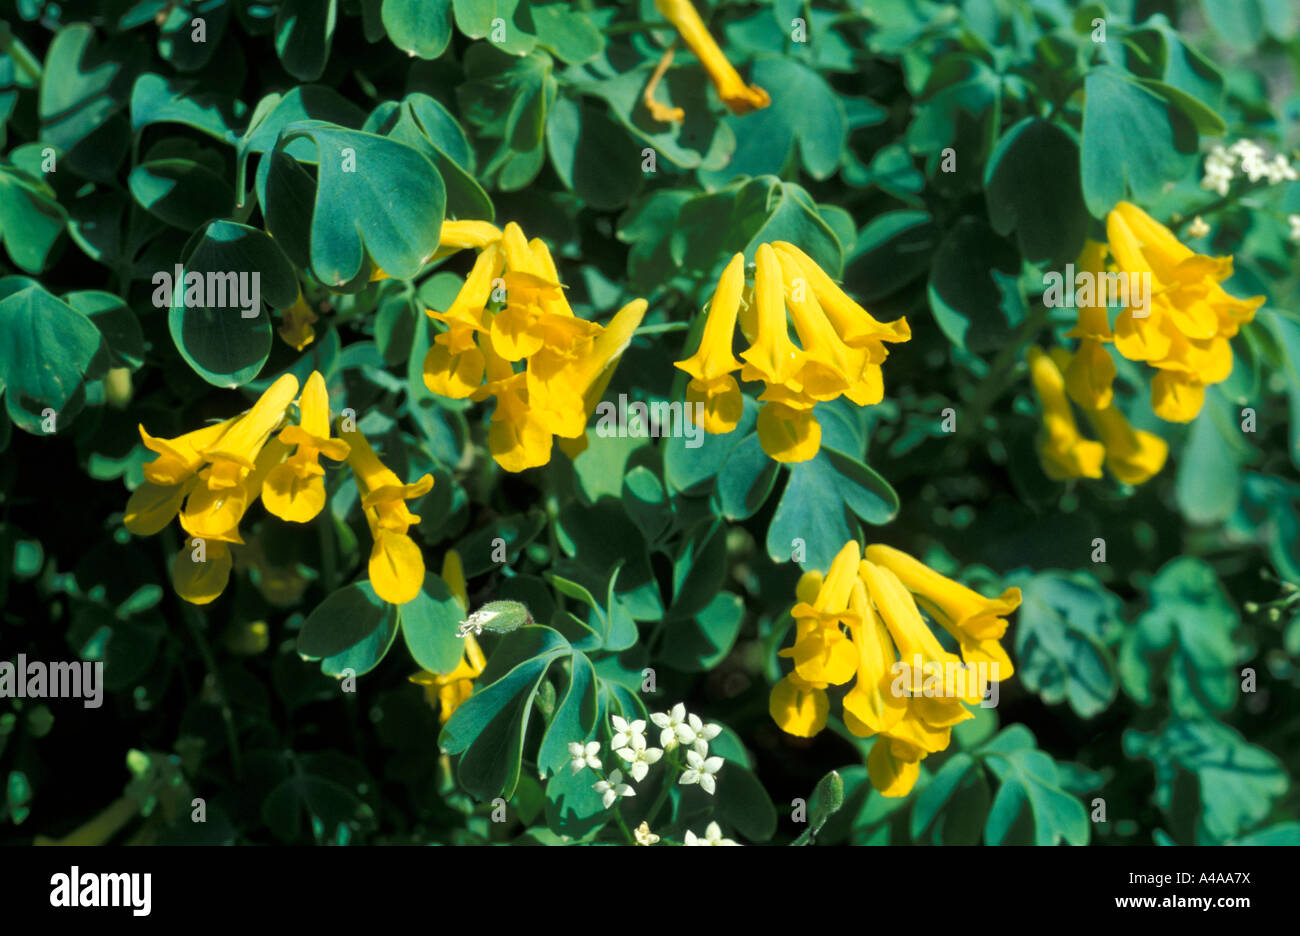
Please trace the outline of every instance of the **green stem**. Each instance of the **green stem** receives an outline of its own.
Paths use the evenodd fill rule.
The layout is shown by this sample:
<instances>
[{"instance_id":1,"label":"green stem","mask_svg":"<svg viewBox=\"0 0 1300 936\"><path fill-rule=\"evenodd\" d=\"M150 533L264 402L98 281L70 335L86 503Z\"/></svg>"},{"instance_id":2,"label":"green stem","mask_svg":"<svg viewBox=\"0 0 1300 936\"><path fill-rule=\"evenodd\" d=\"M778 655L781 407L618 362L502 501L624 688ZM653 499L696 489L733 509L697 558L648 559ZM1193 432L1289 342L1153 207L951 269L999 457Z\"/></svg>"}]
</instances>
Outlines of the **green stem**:
<instances>
[{"instance_id":1,"label":"green stem","mask_svg":"<svg viewBox=\"0 0 1300 936\"><path fill-rule=\"evenodd\" d=\"M604 31L607 36L611 36L624 34L665 30L673 29L670 23L660 21L632 21L609 25Z\"/></svg>"},{"instance_id":2,"label":"green stem","mask_svg":"<svg viewBox=\"0 0 1300 936\"><path fill-rule=\"evenodd\" d=\"M979 385L966 408L967 412L958 429L958 438L980 429L989 409L1012 381L1015 368L1023 355L1024 348L1049 322L1050 312L1045 306L1037 305L1029 313L995 358L986 377Z\"/></svg>"},{"instance_id":3,"label":"green stem","mask_svg":"<svg viewBox=\"0 0 1300 936\"><path fill-rule=\"evenodd\" d=\"M672 776L665 776L665 782L656 799L652 804L646 815L646 821L653 830L659 813L667 799L674 785L684 769L676 756L669 756L666 752L664 760L673 768Z\"/></svg>"},{"instance_id":4,"label":"green stem","mask_svg":"<svg viewBox=\"0 0 1300 936\"><path fill-rule=\"evenodd\" d=\"M224 725L234 773L237 781L242 779L242 761L233 714L223 682L219 675L214 654L199 622L199 616L194 606L178 597L182 617L197 647L219 699L219 707ZM174 531L168 527L161 540L168 555L174 555L179 549Z\"/></svg>"},{"instance_id":5,"label":"green stem","mask_svg":"<svg viewBox=\"0 0 1300 936\"><path fill-rule=\"evenodd\" d=\"M323 583L327 594L331 594L337 589L337 549L335 531L333 526L334 518L328 503L320 513L319 533L322 562L322 569Z\"/></svg>"},{"instance_id":6,"label":"green stem","mask_svg":"<svg viewBox=\"0 0 1300 936\"><path fill-rule=\"evenodd\" d=\"M1194 210L1188 213L1178 221L1171 223L1170 228L1176 235L1182 228L1196 218L1217 213L1225 208L1234 206L1241 198L1268 185L1267 179L1260 179L1238 190L1211 202L1199 209Z\"/></svg>"}]
</instances>

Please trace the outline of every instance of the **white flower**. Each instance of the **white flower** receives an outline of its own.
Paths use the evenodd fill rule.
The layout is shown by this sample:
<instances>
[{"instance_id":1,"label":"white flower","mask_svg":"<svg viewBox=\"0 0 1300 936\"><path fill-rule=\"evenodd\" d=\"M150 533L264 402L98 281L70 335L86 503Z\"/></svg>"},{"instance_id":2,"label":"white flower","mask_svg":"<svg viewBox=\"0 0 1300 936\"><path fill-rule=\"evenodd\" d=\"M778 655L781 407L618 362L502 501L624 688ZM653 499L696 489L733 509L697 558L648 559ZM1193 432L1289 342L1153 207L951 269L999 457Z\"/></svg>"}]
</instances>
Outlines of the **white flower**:
<instances>
[{"instance_id":1,"label":"white flower","mask_svg":"<svg viewBox=\"0 0 1300 936\"><path fill-rule=\"evenodd\" d=\"M660 837L650 831L647 821L643 820L641 824L634 830L634 834L637 845L649 846L660 842Z\"/></svg>"},{"instance_id":2,"label":"white flower","mask_svg":"<svg viewBox=\"0 0 1300 936\"><path fill-rule=\"evenodd\" d=\"M1291 228L1289 236L1292 241L1300 241L1300 214L1293 214L1288 217L1288 222Z\"/></svg>"},{"instance_id":3,"label":"white flower","mask_svg":"<svg viewBox=\"0 0 1300 936\"><path fill-rule=\"evenodd\" d=\"M1207 235L1211 230L1209 225L1201 216L1196 216L1188 228L1188 236L1194 239L1198 239Z\"/></svg>"},{"instance_id":4,"label":"white flower","mask_svg":"<svg viewBox=\"0 0 1300 936\"><path fill-rule=\"evenodd\" d=\"M1205 159L1205 174L1200 187L1217 192L1221 196L1226 196L1232 181L1235 176L1234 168L1237 156L1224 149L1221 145L1215 145Z\"/></svg>"},{"instance_id":5,"label":"white flower","mask_svg":"<svg viewBox=\"0 0 1300 936\"><path fill-rule=\"evenodd\" d=\"M715 778L724 763L724 758L717 756L706 758L693 749L686 754L688 767L680 776L679 784L686 785L698 783L707 794L715 794L716 786Z\"/></svg>"},{"instance_id":6,"label":"white flower","mask_svg":"<svg viewBox=\"0 0 1300 936\"><path fill-rule=\"evenodd\" d=\"M706 756L709 748L709 742L722 732L721 726L713 723L704 724L700 718L694 714L689 714L688 719L689 726L694 736L693 748L701 756Z\"/></svg>"},{"instance_id":7,"label":"white flower","mask_svg":"<svg viewBox=\"0 0 1300 936\"><path fill-rule=\"evenodd\" d=\"M594 769L600 769L602 765L600 759L596 756L600 749L600 742L592 741L584 745L580 742L569 742L568 749L572 758L570 766L574 775L586 767L590 767Z\"/></svg>"},{"instance_id":8,"label":"white flower","mask_svg":"<svg viewBox=\"0 0 1300 936\"><path fill-rule=\"evenodd\" d=\"M645 744L644 733L647 723L643 720L637 720L629 722L620 716L614 715L611 719L616 732L611 742L611 748L615 750L635 745L637 739Z\"/></svg>"},{"instance_id":9,"label":"white flower","mask_svg":"<svg viewBox=\"0 0 1300 936\"><path fill-rule=\"evenodd\" d=\"M716 822L711 822L706 829L705 837L699 838L689 830L685 833L684 844L688 846L738 846L737 842L722 837L721 829Z\"/></svg>"},{"instance_id":10,"label":"white flower","mask_svg":"<svg viewBox=\"0 0 1300 936\"><path fill-rule=\"evenodd\" d=\"M678 744L691 744L695 739L694 731L686 724L687 716L684 704L679 702L673 707L669 713L655 713L650 716L652 722L657 726L662 729L660 739L662 747L670 750Z\"/></svg>"},{"instance_id":11,"label":"white flower","mask_svg":"<svg viewBox=\"0 0 1300 936\"><path fill-rule=\"evenodd\" d=\"M662 750L658 748L647 748L645 738L638 736L632 745L618 749L616 753L629 763L629 771L634 781L639 782L644 779L648 772L650 766L659 761L663 754Z\"/></svg>"},{"instance_id":12,"label":"white flower","mask_svg":"<svg viewBox=\"0 0 1300 936\"><path fill-rule=\"evenodd\" d=\"M593 789L601 794L603 806L607 809L612 806L619 797L635 796L635 790L627 784L623 783L623 776L620 770L615 769L609 775L608 779L599 781L593 785Z\"/></svg>"}]
</instances>

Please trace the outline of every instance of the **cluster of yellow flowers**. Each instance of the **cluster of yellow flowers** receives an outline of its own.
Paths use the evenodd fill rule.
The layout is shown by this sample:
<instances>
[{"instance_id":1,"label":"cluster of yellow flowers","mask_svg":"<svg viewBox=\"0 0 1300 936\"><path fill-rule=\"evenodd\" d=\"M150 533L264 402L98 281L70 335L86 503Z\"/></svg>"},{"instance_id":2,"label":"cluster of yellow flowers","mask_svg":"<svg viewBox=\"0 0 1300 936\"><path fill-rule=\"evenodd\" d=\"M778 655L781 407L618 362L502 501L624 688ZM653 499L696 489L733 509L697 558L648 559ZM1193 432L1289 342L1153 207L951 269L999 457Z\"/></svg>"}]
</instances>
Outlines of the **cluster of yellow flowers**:
<instances>
[{"instance_id":1,"label":"cluster of yellow flowers","mask_svg":"<svg viewBox=\"0 0 1300 936\"><path fill-rule=\"evenodd\" d=\"M428 493L434 480L427 474L412 484L404 484L380 461L362 434L353 428L331 438L328 393L323 375L312 371L298 399L299 383L291 373L279 377L245 413L172 439L155 438L139 426L144 445L159 456L144 467L145 481L132 493L125 510L125 525L130 532L144 536L157 534L178 516L189 540L172 563L173 584L179 597L194 604L209 604L225 590L233 566L230 545L244 545L239 528L244 515L259 497L269 512L288 522L307 523L316 517L325 505L324 471L319 456L350 463L362 497L362 506L374 539L368 570L377 595L395 604L409 601L421 590L425 561L406 531L420 520L407 509L404 501ZM297 397L298 423L289 422L289 409Z\"/></svg>"},{"instance_id":2,"label":"cluster of yellow flowers","mask_svg":"<svg viewBox=\"0 0 1300 936\"><path fill-rule=\"evenodd\" d=\"M1082 341L1065 377L1072 397L1085 406L1102 410L1109 402L1116 368L1102 345L1110 342L1125 359L1146 363L1157 370L1151 381L1151 402L1156 415L1169 422L1190 422L1203 406L1206 387L1226 380L1233 368L1230 340L1264 302L1263 295L1243 300L1229 295L1219 284L1232 275L1232 257L1201 256L1180 242L1170 230L1131 203L1121 202L1107 217L1107 244L1088 242L1079 260L1079 267L1098 282L1111 270L1127 277L1151 276L1150 304L1146 315L1136 314L1132 304L1118 314L1112 333L1105 305L1101 301L1079 308L1077 327L1068 334Z\"/></svg>"},{"instance_id":3,"label":"cluster of yellow flowers","mask_svg":"<svg viewBox=\"0 0 1300 936\"><path fill-rule=\"evenodd\" d=\"M911 556L884 545L870 545L862 552L854 540L843 546L825 577L818 571L805 572L796 588L798 602L790 612L796 623L796 643L779 654L794 660L794 669L773 688L769 702L770 715L786 733L809 738L825 728L829 711L827 687L857 680L842 702L845 726L857 737L879 736L867 760L872 785L887 797L904 797L917 781L920 760L949 746L952 726L975 716L962 703L979 704L986 684L1009 678L1014 672L1011 660L999 642L1007 627L1006 617L1022 603L1019 588L1008 589L998 598L988 598L935 572ZM959 655L947 651L926 624L918 605L958 643Z\"/></svg>"},{"instance_id":4,"label":"cluster of yellow flowers","mask_svg":"<svg viewBox=\"0 0 1300 936\"><path fill-rule=\"evenodd\" d=\"M655 0L656 8L677 30L685 43L701 62L722 102L733 114L742 115L770 106L771 98L763 88L746 84L715 41L690 0ZM680 108L665 105L655 99L654 92L673 58L673 48L670 47L653 73L643 93L643 102L653 118L660 122L672 122L684 120L685 112Z\"/></svg>"},{"instance_id":5,"label":"cluster of yellow flowers","mask_svg":"<svg viewBox=\"0 0 1300 936\"><path fill-rule=\"evenodd\" d=\"M1156 434L1133 428L1108 394L1105 407L1089 406L1096 397L1079 394L1067 376L1080 371L1076 364L1085 351L1081 350L1073 355L1058 346L1046 354L1036 347L1030 347L1029 354L1031 380L1042 405L1044 422L1037 441L1037 450L1045 473L1054 480L1101 477L1103 463L1119 481L1132 485L1143 483L1162 469L1168 454L1168 444ZM1076 423L1070 403L1071 398L1079 404L1100 439L1095 441L1083 437Z\"/></svg>"},{"instance_id":6,"label":"cluster of yellow flowers","mask_svg":"<svg viewBox=\"0 0 1300 936\"><path fill-rule=\"evenodd\" d=\"M586 448L586 423L645 312L646 300L637 299L623 307L606 326L577 317L567 302L551 254L541 239L527 240L520 226L512 222L502 230L485 221L445 221L437 257L465 248L478 250L477 258L459 294L446 310L427 312L447 329L436 337L423 365L424 382L432 392L452 398L480 401L494 395L497 403L489 433L489 448L498 465L513 473L549 463L554 436L571 458Z\"/></svg>"},{"instance_id":7,"label":"cluster of yellow flowers","mask_svg":"<svg viewBox=\"0 0 1300 936\"><path fill-rule=\"evenodd\" d=\"M757 429L764 450L778 462L800 462L813 458L820 448L821 430L813 412L815 405L843 395L860 406L877 404L883 397L882 363L887 358L886 342L905 342L912 336L907 321L901 318L891 323L879 322L849 296L811 258L791 243L775 242L757 247L754 285L746 287L744 254L736 254L723 272L708 309L704 331L696 354L675 364L692 377L687 389L688 404L703 403L705 431L716 434L733 431L743 413L743 399L733 372L740 369L742 380L765 382ZM732 344L737 320L751 345L740 355L744 365L732 355ZM786 307L792 317L802 348L790 339Z\"/></svg>"}]
</instances>

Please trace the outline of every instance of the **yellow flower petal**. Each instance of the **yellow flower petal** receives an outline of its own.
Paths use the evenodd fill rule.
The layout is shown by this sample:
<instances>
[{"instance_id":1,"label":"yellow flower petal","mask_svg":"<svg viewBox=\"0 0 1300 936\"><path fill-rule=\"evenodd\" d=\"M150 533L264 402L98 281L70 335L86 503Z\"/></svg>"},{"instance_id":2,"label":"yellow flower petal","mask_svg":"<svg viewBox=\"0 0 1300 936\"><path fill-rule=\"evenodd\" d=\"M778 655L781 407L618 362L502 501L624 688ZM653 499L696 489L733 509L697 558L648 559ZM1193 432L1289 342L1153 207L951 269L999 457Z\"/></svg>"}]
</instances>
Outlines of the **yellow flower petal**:
<instances>
[{"instance_id":1,"label":"yellow flower petal","mask_svg":"<svg viewBox=\"0 0 1300 936\"><path fill-rule=\"evenodd\" d=\"M812 410L796 410L780 403L768 402L760 410L757 423L758 436L765 452L776 461L784 463L795 463L809 460L815 456L820 448L821 430Z\"/></svg>"},{"instance_id":2,"label":"yellow flower petal","mask_svg":"<svg viewBox=\"0 0 1300 936\"><path fill-rule=\"evenodd\" d=\"M195 543L190 538L173 559L172 571L173 585L178 596L188 602L198 605L208 604L221 595L229 580L232 567L232 559L228 546L224 542L213 540L204 541L202 561L195 561Z\"/></svg>"},{"instance_id":3,"label":"yellow flower petal","mask_svg":"<svg viewBox=\"0 0 1300 936\"><path fill-rule=\"evenodd\" d=\"M829 712L829 700L825 691L811 686L793 673L778 682L772 689L769 699L769 714L783 731L794 736L809 738L815 736L825 727Z\"/></svg>"},{"instance_id":4,"label":"yellow flower petal","mask_svg":"<svg viewBox=\"0 0 1300 936\"><path fill-rule=\"evenodd\" d=\"M423 585L425 570L423 556L415 542L407 534L378 529L375 533L375 539L368 565L370 581L377 595L391 604L403 604L412 600L418 595Z\"/></svg>"}]
</instances>

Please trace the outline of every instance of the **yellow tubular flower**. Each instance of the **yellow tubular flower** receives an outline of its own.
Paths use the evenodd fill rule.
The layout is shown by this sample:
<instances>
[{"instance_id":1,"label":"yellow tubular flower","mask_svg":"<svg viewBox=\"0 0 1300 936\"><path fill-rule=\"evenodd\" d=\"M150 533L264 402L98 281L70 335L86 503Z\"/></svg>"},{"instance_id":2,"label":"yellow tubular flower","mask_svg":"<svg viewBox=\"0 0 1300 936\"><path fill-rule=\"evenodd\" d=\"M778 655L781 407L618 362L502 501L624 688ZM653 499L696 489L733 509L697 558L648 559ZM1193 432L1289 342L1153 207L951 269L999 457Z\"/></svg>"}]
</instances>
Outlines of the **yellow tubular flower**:
<instances>
[{"instance_id":1,"label":"yellow tubular flower","mask_svg":"<svg viewBox=\"0 0 1300 936\"><path fill-rule=\"evenodd\" d=\"M137 536L147 536L156 534L166 527L177 515L185 498L196 483L192 480L184 483L172 485L158 485L146 480L132 492L125 509L124 524L128 531Z\"/></svg>"},{"instance_id":2,"label":"yellow tubular flower","mask_svg":"<svg viewBox=\"0 0 1300 936\"><path fill-rule=\"evenodd\" d=\"M827 720L827 684L844 682L844 667L857 676L854 686L843 698L843 722L858 737L878 736L867 762L871 782L885 797L907 796L918 778L920 759L949 747L952 726L975 717L965 706L982 702L985 677L995 681L1011 676L1010 660L998 642L1007 624L1002 618L1020 604L1020 591L1010 588L999 598L986 598L933 571L908 555L879 544L861 552L853 540L843 547L825 576L814 570L803 574L796 588L797 602L791 612L798 626L794 646L780 651L781 656L795 658L795 669L772 688L768 712L785 732L807 738L823 728ZM917 601L960 643L965 664L946 650L921 617ZM970 665L977 662L998 663L991 673ZM840 659L840 645L850 649L847 664ZM852 640L844 640L841 625L848 626Z\"/></svg>"},{"instance_id":3,"label":"yellow tubular flower","mask_svg":"<svg viewBox=\"0 0 1300 936\"><path fill-rule=\"evenodd\" d=\"M1225 292L1219 284L1232 275L1232 258L1201 256L1179 241L1174 234L1135 205L1121 201L1107 217L1107 234L1110 250L1123 274L1149 275L1151 282L1150 316L1135 319L1130 308L1116 320L1115 341L1117 349L1128 359L1148 362L1160 372L1152 380L1152 403L1157 415L1168 421L1187 422L1194 418L1202 406L1205 386L1226 380L1231 371L1232 358L1228 340L1236 334L1241 324L1250 321L1265 298L1238 299Z\"/></svg>"},{"instance_id":4,"label":"yellow tubular flower","mask_svg":"<svg viewBox=\"0 0 1300 936\"><path fill-rule=\"evenodd\" d=\"M503 232L490 222L470 220L444 220L440 230L440 249L449 248L456 250L465 249L482 249L502 238Z\"/></svg>"},{"instance_id":5,"label":"yellow tubular flower","mask_svg":"<svg viewBox=\"0 0 1300 936\"><path fill-rule=\"evenodd\" d=\"M240 417L218 441L203 450L202 455L213 464L199 474L209 489L214 490L237 487L252 470L259 451L284 417L286 409L298 394L298 380L291 374L285 374L276 380L247 413Z\"/></svg>"},{"instance_id":6,"label":"yellow tubular flower","mask_svg":"<svg viewBox=\"0 0 1300 936\"><path fill-rule=\"evenodd\" d=\"M1138 485L1150 479L1163 468L1168 454L1168 445L1162 438L1150 432L1134 429L1117 407L1112 406L1098 410L1085 412L1106 450L1106 466L1117 479L1127 484Z\"/></svg>"},{"instance_id":7,"label":"yellow tubular flower","mask_svg":"<svg viewBox=\"0 0 1300 936\"><path fill-rule=\"evenodd\" d=\"M857 680L854 687L843 699L844 711L859 722L862 730L854 729L854 734L864 735L891 730L900 722L907 708L907 700L890 691L891 676L890 669L896 661L896 652L886 629L870 605L863 581L856 579L851 597L851 606L859 616L861 623L850 624L853 642L858 651Z\"/></svg>"},{"instance_id":8,"label":"yellow tubular flower","mask_svg":"<svg viewBox=\"0 0 1300 936\"><path fill-rule=\"evenodd\" d=\"M315 332L312 326L318 320L318 316L300 293L294 304L281 312L281 324L277 332L285 343L296 350L301 351L315 340Z\"/></svg>"},{"instance_id":9,"label":"yellow tubular flower","mask_svg":"<svg viewBox=\"0 0 1300 936\"><path fill-rule=\"evenodd\" d=\"M460 662L452 672L444 674L425 671L410 677L410 681L424 686L425 698L430 707L439 709L439 721L445 724L456 710L473 693L473 680L481 674L486 664L485 658L473 635L466 635L465 649ZM441 576L460 605L463 613L468 614L469 602L461 558L456 550L450 548L444 556Z\"/></svg>"},{"instance_id":10,"label":"yellow tubular flower","mask_svg":"<svg viewBox=\"0 0 1300 936\"><path fill-rule=\"evenodd\" d=\"M742 380L761 380L770 385L787 385L796 392L801 389L794 380L803 362L803 356L790 339L785 308L782 272L771 246L761 243L756 252L756 271L754 289L754 297L757 309L757 334L755 342L740 355L743 360Z\"/></svg>"},{"instance_id":11,"label":"yellow tubular flower","mask_svg":"<svg viewBox=\"0 0 1300 936\"><path fill-rule=\"evenodd\" d=\"M1055 480L1082 477L1099 478L1105 453L1102 444L1084 438L1080 434L1066 395L1064 378L1053 359L1036 347L1031 347L1028 353L1031 380L1043 407L1043 427L1039 434L1037 447L1045 473Z\"/></svg>"},{"instance_id":12,"label":"yellow tubular flower","mask_svg":"<svg viewBox=\"0 0 1300 936\"><path fill-rule=\"evenodd\" d=\"M889 323L880 322L846 294L815 261L793 244L786 242L774 242L773 247L795 260L806 277L823 310L847 346L852 347L865 347L874 342L905 342L911 339L910 327L904 317Z\"/></svg>"},{"instance_id":13,"label":"yellow tubular flower","mask_svg":"<svg viewBox=\"0 0 1300 936\"><path fill-rule=\"evenodd\" d=\"M166 439L150 436L142 424L137 427L146 448L157 453L159 457L144 466L144 475L146 480L160 486L179 485L193 477L204 463L202 452L219 441L222 436L242 417L234 417L223 422L207 426L173 439Z\"/></svg>"},{"instance_id":14,"label":"yellow tubular flower","mask_svg":"<svg viewBox=\"0 0 1300 936\"><path fill-rule=\"evenodd\" d=\"M840 622L857 623L849 605L861 552L856 541L849 541L835 558L812 603L801 601L790 612L796 623L796 639L793 647L780 651L780 655L794 659L796 673L800 679L813 684L842 684L852 679L857 663L857 655L847 637L840 628Z\"/></svg>"},{"instance_id":15,"label":"yellow tubular flower","mask_svg":"<svg viewBox=\"0 0 1300 936\"><path fill-rule=\"evenodd\" d=\"M687 388L687 403L703 402L705 415L704 430L713 434L722 434L734 430L743 413L743 397L732 373L742 367L731 351L744 284L744 255L737 252L725 268L711 301L699 347L694 355L673 365L693 377Z\"/></svg>"},{"instance_id":16,"label":"yellow tubular flower","mask_svg":"<svg viewBox=\"0 0 1300 936\"><path fill-rule=\"evenodd\" d=\"M1104 342L1112 341L1114 337L1109 322L1108 306L1099 302L1099 290L1093 290L1094 303L1089 306L1078 306L1076 327L1068 332L1067 337L1086 338ZM1088 240L1076 262L1076 268L1091 275L1093 283L1101 283L1106 270L1107 244Z\"/></svg>"},{"instance_id":17,"label":"yellow tubular flower","mask_svg":"<svg viewBox=\"0 0 1300 936\"><path fill-rule=\"evenodd\" d=\"M1205 384L1189 375L1170 370L1162 370L1151 379L1151 403L1156 415L1167 421L1183 423L1192 421L1199 413L1204 404Z\"/></svg>"},{"instance_id":18,"label":"yellow tubular flower","mask_svg":"<svg viewBox=\"0 0 1300 936\"><path fill-rule=\"evenodd\" d=\"M347 455L362 495L362 507L374 539L369 565L370 582L376 593L387 602L400 605L411 600L420 592L424 579L425 569L422 552L407 533L410 526L419 522L419 517L410 512L405 501L423 496L433 487L433 477L427 473L413 483L405 484L382 463L359 430L340 432L350 449Z\"/></svg>"},{"instance_id":19,"label":"yellow tubular flower","mask_svg":"<svg viewBox=\"0 0 1300 936\"><path fill-rule=\"evenodd\" d=\"M573 385L582 390L584 413L584 426L604 393L623 354L644 317L649 304L643 299L635 299L620 309L594 340L590 355L574 364L572 372ZM560 439L561 448L573 458L586 447L586 429L574 441L564 438Z\"/></svg>"},{"instance_id":20,"label":"yellow tubular flower","mask_svg":"<svg viewBox=\"0 0 1300 936\"><path fill-rule=\"evenodd\" d=\"M815 457L820 447L821 429L811 408L799 408L775 401L767 403L760 409L756 426L760 442L765 452L776 461L783 463L795 463L805 461Z\"/></svg>"},{"instance_id":21,"label":"yellow tubular flower","mask_svg":"<svg viewBox=\"0 0 1300 936\"><path fill-rule=\"evenodd\" d=\"M269 512L286 521L305 523L314 518L325 505L324 469L317 463L321 454L335 461L347 459L349 448L345 442L330 437L330 420L328 394L324 378L319 372L313 371L305 384L300 401L301 425L285 427L277 438L285 444L298 446L296 451L286 462L272 468L262 488L262 499Z\"/></svg>"},{"instance_id":22,"label":"yellow tubular flower","mask_svg":"<svg viewBox=\"0 0 1300 936\"><path fill-rule=\"evenodd\" d=\"M948 652L926 625L911 594L895 574L889 569L864 560L861 564L860 574L881 617L884 621L904 663L914 667L919 657L924 676L929 676L932 668L943 676L945 693L951 695L962 689L960 699L975 705L983 698L973 679L958 679L955 668L963 663L956 655Z\"/></svg>"},{"instance_id":23,"label":"yellow tubular flower","mask_svg":"<svg viewBox=\"0 0 1300 936\"><path fill-rule=\"evenodd\" d=\"M656 8L677 30L687 45L702 63L723 103L735 114L742 115L767 107L771 102L767 92L756 86L747 86L712 37L690 0L655 0Z\"/></svg>"},{"instance_id":24,"label":"yellow tubular flower","mask_svg":"<svg viewBox=\"0 0 1300 936\"><path fill-rule=\"evenodd\" d=\"M276 438L265 443L258 455L253 469L236 488L216 489L200 487L195 490L181 515L181 523L188 536L173 562L172 570L174 590L181 599L197 605L207 604L219 597L228 583L233 563L229 545L244 543L237 528L245 512L257 498L270 471L288 455L289 447Z\"/></svg>"},{"instance_id":25,"label":"yellow tubular flower","mask_svg":"<svg viewBox=\"0 0 1300 936\"><path fill-rule=\"evenodd\" d=\"M1004 618L1020 606L1023 597L1019 588L1009 588L996 598L986 598L973 590L931 569L910 555L887 545L873 543L864 550L864 559L891 571L910 592L914 594L935 620L949 632L959 631L981 638L1002 638L1008 624Z\"/></svg>"},{"instance_id":26,"label":"yellow tubular flower","mask_svg":"<svg viewBox=\"0 0 1300 936\"><path fill-rule=\"evenodd\" d=\"M1085 337L1063 373L1068 396L1085 409L1100 409L1110 406L1113 400L1113 382L1116 376L1116 366L1100 340Z\"/></svg>"},{"instance_id":27,"label":"yellow tubular flower","mask_svg":"<svg viewBox=\"0 0 1300 936\"><path fill-rule=\"evenodd\" d=\"M783 731L797 737L809 738L814 736L826 726L829 712L829 700L824 686L808 682L800 678L794 671L774 685L769 698L769 714Z\"/></svg>"},{"instance_id":28,"label":"yellow tubular flower","mask_svg":"<svg viewBox=\"0 0 1300 936\"><path fill-rule=\"evenodd\" d=\"M807 395L819 401L831 400L846 392L852 383L858 382L867 360L866 352L849 348L838 335L818 303L797 261L788 253L773 251L781 267L790 312L805 355L805 362L799 373L799 382Z\"/></svg>"}]
</instances>

